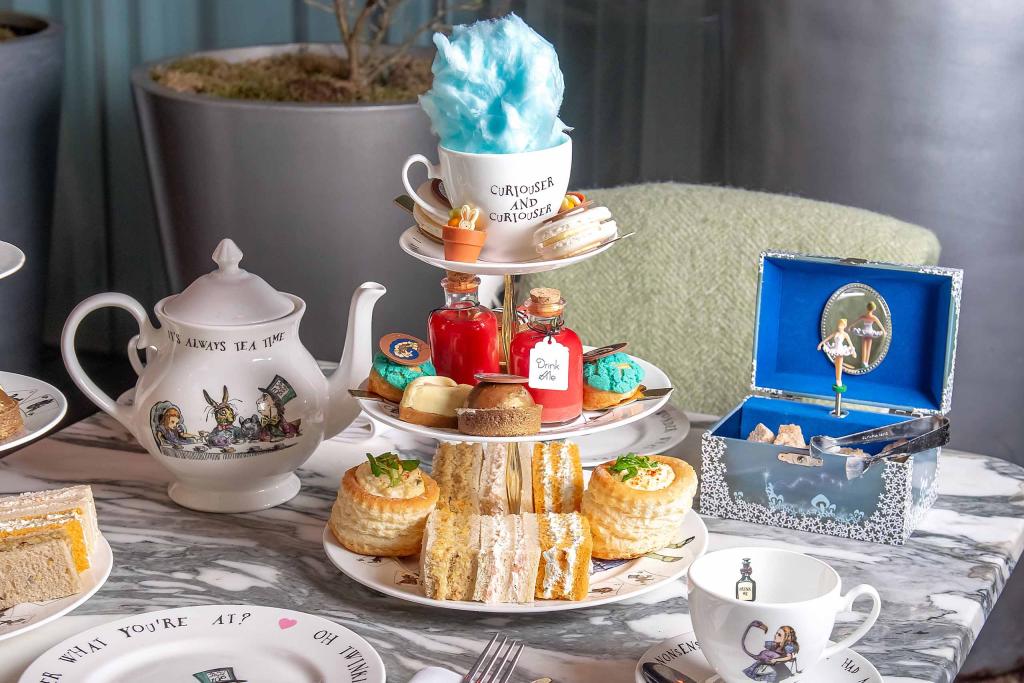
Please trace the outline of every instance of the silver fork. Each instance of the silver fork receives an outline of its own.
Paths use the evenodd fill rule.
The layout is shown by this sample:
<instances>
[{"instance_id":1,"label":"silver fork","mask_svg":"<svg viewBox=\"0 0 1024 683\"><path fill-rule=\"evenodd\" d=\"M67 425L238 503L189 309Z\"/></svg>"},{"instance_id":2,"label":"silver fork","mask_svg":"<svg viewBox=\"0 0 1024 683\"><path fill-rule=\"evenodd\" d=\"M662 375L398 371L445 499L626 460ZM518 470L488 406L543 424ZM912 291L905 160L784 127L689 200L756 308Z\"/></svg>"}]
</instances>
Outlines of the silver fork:
<instances>
[{"instance_id":1,"label":"silver fork","mask_svg":"<svg viewBox=\"0 0 1024 683\"><path fill-rule=\"evenodd\" d=\"M462 679L462 683L508 683L525 646L524 642L517 640L511 640L499 632L494 635L479 656L470 670Z\"/></svg>"}]
</instances>

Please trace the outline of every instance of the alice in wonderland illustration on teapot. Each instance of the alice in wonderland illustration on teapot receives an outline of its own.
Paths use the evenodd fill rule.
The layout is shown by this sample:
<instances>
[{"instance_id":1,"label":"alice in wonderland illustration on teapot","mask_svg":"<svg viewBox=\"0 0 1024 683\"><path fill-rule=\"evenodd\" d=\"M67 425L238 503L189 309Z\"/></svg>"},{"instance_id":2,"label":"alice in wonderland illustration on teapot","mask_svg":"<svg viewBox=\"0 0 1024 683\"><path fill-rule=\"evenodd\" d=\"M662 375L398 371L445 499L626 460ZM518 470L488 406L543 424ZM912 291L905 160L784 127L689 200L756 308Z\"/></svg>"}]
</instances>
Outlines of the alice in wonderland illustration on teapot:
<instances>
[{"instance_id":1,"label":"alice in wonderland illustration on teapot","mask_svg":"<svg viewBox=\"0 0 1024 683\"><path fill-rule=\"evenodd\" d=\"M358 416L360 407L347 391L368 375L371 359L371 323L373 306L386 290L378 283L364 283L353 293L343 353L338 370L328 380L300 341L298 329L306 304L297 296L277 292L266 281L238 267L243 254L231 239L224 239L212 255L218 269L199 278L179 294L165 298L154 307L159 328L152 325L143 306L127 295L115 293L97 294L78 305L68 318L62 336L62 354L73 381L91 400L126 427L153 456L172 472L175 480L169 487L169 496L184 507L213 512L239 512L266 508L285 502L300 490L295 472L324 440L340 432ZM129 360L139 376L132 405L118 404L84 373L74 348L76 329L89 312L109 306L125 309L137 320L141 332L129 342ZM147 362L143 365L137 351L145 349Z\"/></svg>"}]
</instances>

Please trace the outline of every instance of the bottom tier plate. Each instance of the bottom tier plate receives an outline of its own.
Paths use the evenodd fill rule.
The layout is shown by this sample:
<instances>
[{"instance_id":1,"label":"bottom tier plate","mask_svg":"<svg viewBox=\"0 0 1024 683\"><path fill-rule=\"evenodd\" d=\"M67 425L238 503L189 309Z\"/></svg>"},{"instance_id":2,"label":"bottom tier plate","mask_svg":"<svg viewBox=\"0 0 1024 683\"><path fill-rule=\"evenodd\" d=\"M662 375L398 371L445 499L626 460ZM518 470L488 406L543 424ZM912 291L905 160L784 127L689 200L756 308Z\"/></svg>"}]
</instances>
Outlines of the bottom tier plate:
<instances>
[{"instance_id":1,"label":"bottom tier plate","mask_svg":"<svg viewBox=\"0 0 1024 683\"><path fill-rule=\"evenodd\" d=\"M358 582L381 593L411 602L447 609L489 613L525 614L571 610L614 603L649 592L675 581L684 575L692 563L706 552L709 532L698 514L692 510L687 513L679 529L676 542L663 549L633 560L593 560L589 595L582 601L539 601L521 604L488 604L476 602L437 600L423 596L419 583L419 556L399 558L363 556L352 552L340 545L328 527L323 531L323 545L328 558L341 572Z\"/></svg>"}]
</instances>

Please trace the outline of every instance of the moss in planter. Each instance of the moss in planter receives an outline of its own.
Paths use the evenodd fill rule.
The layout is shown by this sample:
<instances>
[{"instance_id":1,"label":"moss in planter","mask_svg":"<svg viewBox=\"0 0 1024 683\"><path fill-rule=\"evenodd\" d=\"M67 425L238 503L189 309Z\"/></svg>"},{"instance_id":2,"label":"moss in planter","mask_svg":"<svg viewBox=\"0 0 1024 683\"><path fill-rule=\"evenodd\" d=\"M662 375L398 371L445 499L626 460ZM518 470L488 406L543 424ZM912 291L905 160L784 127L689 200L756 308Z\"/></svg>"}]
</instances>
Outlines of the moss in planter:
<instances>
[{"instance_id":1,"label":"moss in planter","mask_svg":"<svg viewBox=\"0 0 1024 683\"><path fill-rule=\"evenodd\" d=\"M232 62L206 57L189 57L153 69L150 76L160 84L179 92L203 94L233 99L319 103L396 102L413 100L431 86L430 60L411 58L399 59L380 79L357 92L348 78L348 62L341 57L307 52L294 52L253 60Z\"/></svg>"}]
</instances>

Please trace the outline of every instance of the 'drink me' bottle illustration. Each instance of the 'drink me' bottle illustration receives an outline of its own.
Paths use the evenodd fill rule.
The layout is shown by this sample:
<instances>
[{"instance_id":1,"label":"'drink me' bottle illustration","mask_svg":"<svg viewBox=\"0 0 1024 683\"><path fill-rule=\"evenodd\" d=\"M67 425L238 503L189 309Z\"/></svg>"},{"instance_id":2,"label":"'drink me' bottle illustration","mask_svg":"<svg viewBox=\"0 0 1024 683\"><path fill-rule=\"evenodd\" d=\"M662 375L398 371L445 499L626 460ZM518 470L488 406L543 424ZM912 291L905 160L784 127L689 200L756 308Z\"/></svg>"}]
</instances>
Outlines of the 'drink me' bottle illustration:
<instances>
[{"instance_id":1,"label":"'drink me' bottle illustration","mask_svg":"<svg viewBox=\"0 0 1024 683\"><path fill-rule=\"evenodd\" d=\"M526 328L518 332L513 339L510 348L509 371L514 374L530 378L527 387L535 402L542 406L542 424L553 424L569 422L579 417L582 412L583 388L582 345L578 335L564 324L563 316L565 304L558 289L538 288L530 290L530 298L526 305L528 320Z\"/></svg>"},{"instance_id":2,"label":"'drink me' bottle illustration","mask_svg":"<svg viewBox=\"0 0 1024 683\"><path fill-rule=\"evenodd\" d=\"M740 577L736 584L736 591L735 596L737 600L746 601L756 601L756 582L751 578L752 570L749 558L743 558Z\"/></svg>"},{"instance_id":3,"label":"'drink me' bottle illustration","mask_svg":"<svg viewBox=\"0 0 1024 683\"><path fill-rule=\"evenodd\" d=\"M480 305L478 297L479 277L469 274L446 271L447 276L440 282L445 294L445 306L430 312L428 319L428 329L433 363L438 375L448 377L461 384L476 385L477 381L473 376L478 373L500 373L500 340L497 316L489 309Z\"/></svg>"}]
</instances>

